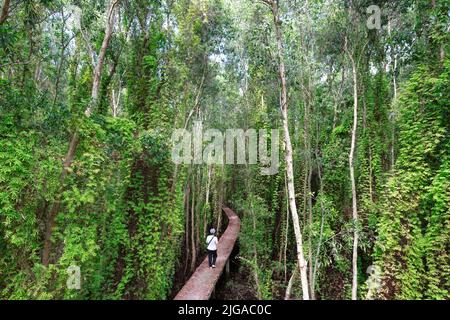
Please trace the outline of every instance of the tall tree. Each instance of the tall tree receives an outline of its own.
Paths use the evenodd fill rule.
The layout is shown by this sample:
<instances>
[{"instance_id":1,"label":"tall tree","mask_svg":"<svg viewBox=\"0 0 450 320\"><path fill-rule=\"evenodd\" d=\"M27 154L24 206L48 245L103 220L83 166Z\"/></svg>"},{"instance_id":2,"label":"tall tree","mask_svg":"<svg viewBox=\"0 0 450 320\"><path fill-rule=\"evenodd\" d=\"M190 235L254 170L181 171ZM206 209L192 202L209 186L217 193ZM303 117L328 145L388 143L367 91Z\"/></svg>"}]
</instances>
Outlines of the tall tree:
<instances>
[{"instance_id":1,"label":"tall tree","mask_svg":"<svg viewBox=\"0 0 450 320\"><path fill-rule=\"evenodd\" d=\"M280 15L279 10L279 4L278 0L264 0L264 3L270 6L272 12L277 46L277 53L279 69L279 76L281 84L281 93L280 106L284 133L285 145L285 151L286 169L288 190L289 204L291 212L296 240L298 265L300 269L300 274L302 286L303 298L305 300L309 300L309 293L307 271L307 263L304 257L303 243L295 196L294 172L293 167L293 152L289 129L288 112L287 84L286 79L284 58L284 54Z\"/></svg>"},{"instance_id":2,"label":"tall tree","mask_svg":"<svg viewBox=\"0 0 450 320\"><path fill-rule=\"evenodd\" d=\"M355 152L357 140L358 116L358 85L357 68L354 56L348 49L347 44L348 40L346 37L345 44L345 49L351 62L353 79L353 124L350 150L349 157L349 166L352 195L352 208L353 230L353 242L352 265L352 299L357 300L357 287L358 285L357 280L358 270L357 266L358 244L358 215L356 187L354 163Z\"/></svg>"},{"instance_id":3,"label":"tall tree","mask_svg":"<svg viewBox=\"0 0 450 320\"><path fill-rule=\"evenodd\" d=\"M58 214L61 205L62 193L64 189L64 184L70 168L74 159L79 141L79 134L75 130L70 141L68 150L63 163L62 171L60 177L60 191L58 193L50 211L47 219L42 260L43 265L47 266L50 262L51 244L51 239L56 218ZM101 78L106 52L114 29L115 13L119 0L111 0L107 8L105 24L105 33L93 74L93 81L91 93L91 100L85 111L86 117L90 117L93 109L97 104Z\"/></svg>"}]
</instances>

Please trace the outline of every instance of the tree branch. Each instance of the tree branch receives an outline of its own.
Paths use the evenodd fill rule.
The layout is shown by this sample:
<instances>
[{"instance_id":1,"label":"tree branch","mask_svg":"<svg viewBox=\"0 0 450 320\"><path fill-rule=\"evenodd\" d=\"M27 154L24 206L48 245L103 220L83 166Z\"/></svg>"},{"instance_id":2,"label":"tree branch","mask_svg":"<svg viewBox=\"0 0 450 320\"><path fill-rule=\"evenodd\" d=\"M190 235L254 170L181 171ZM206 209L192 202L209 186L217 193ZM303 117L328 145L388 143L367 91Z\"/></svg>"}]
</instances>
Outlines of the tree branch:
<instances>
[{"instance_id":1,"label":"tree branch","mask_svg":"<svg viewBox=\"0 0 450 320\"><path fill-rule=\"evenodd\" d=\"M265 4L271 7L273 4L273 0L258 0L260 1L264 4Z\"/></svg>"},{"instance_id":2,"label":"tree branch","mask_svg":"<svg viewBox=\"0 0 450 320\"><path fill-rule=\"evenodd\" d=\"M116 6L120 0L111 0L105 28L105 34L100 51L98 58L98 61L95 66L94 73L93 85L92 89L91 102L85 112L85 116L89 117L92 111L92 108L97 104L98 100L99 89L104 60L109 43L113 32L114 25L114 18L113 14Z\"/></svg>"},{"instance_id":3,"label":"tree branch","mask_svg":"<svg viewBox=\"0 0 450 320\"><path fill-rule=\"evenodd\" d=\"M0 25L4 23L5 22L8 15L9 8L10 2L10 0L4 0L4 3L1 11L0 20Z\"/></svg>"}]
</instances>

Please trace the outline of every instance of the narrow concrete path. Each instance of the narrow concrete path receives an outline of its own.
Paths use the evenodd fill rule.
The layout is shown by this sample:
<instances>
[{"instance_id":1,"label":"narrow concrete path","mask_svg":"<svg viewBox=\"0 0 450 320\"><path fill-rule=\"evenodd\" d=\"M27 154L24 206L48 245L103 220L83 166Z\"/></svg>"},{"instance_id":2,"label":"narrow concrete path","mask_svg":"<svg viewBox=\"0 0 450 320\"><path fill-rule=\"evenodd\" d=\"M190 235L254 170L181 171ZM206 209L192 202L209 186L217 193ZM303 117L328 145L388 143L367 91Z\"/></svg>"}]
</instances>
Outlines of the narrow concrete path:
<instances>
[{"instance_id":1,"label":"narrow concrete path","mask_svg":"<svg viewBox=\"0 0 450 320\"><path fill-rule=\"evenodd\" d=\"M183 287L175 297L174 300L208 300L210 297L225 267L226 263L230 256L239 234L241 222L239 218L231 209L224 207L223 210L228 218L228 225L226 230L219 240L217 251L218 255L215 269L210 269L208 265L208 257L206 257Z\"/></svg>"}]
</instances>

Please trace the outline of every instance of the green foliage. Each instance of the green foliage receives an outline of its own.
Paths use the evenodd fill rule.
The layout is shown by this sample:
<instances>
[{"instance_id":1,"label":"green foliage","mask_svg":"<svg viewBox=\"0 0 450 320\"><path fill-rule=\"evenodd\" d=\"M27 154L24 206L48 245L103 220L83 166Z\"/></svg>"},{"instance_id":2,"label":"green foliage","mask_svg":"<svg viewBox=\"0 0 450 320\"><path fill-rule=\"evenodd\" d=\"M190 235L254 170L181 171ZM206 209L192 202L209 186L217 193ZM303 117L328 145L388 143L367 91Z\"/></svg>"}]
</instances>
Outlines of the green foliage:
<instances>
[{"instance_id":1,"label":"green foliage","mask_svg":"<svg viewBox=\"0 0 450 320\"><path fill-rule=\"evenodd\" d=\"M272 215L265 204L263 199L253 195L249 195L248 198L236 202L235 207L241 212L243 212L240 240L240 248L241 260L250 270L254 275L255 296L261 299L272 299L272 279L271 254L272 248L271 244L272 240L270 236L267 232L272 223Z\"/></svg>"},{"instance_id":2,"label":"green foliage","mask_svg":"<svg viewBox=\"0 0 450 320\"><path fill-rule=\"evenodd\" d=\"M161 1L139 0L119 3L113 30L103 63L98 99L89 118L84 113L91 104L95 68L105 36L105 11L109 1L75 1L82 8L81 28L67 1L17 1L0 27L0 299L169 299L202 256L203 233L211 224L223 232L222 205L229 205L243 217L239 244L241 268L252 288L251 297L261 299L281 298L298 257L285 188L284 159L276 176L261 176L259 166L175 166L171 160L171 134L174 128L191 128L192 120L202 120L205 128L240 128L271 129L280 127L279 58L272 13L263 3L244 0ZM365 24L368 1L331 1L317 0L298 5L297 1L280 1L281 27L288 95L289 123L293 148L295 192L305 254L315 274L315 293L319 299L350 298L353 230L359 228L358 264L359 298L366 297L366 268L374 263L383 269L382 286L377 298L414 299L449 299L450 169L449 116L448 4L448 0L374 1L383 7L383 23L389 20L389 28L368 31ZM359 221L353 222L348 158L353 124L353 84L349 52L357 62L359 112L355 160L356 187ZM81 291L66 287L69 266L81 267ZM72 163L63 171L70 140L79 136ZM51 233L50 265L43 266L44 238ZM61 201L53 229L49 229L50 212ZM300 296L299 279L294 281L293 296Z\"/></svg>"},{"instance_id":3,"label":"green foliage","mask_svg":"<svg viewBox=\"0 0 450 320\"><path fill-rule=\"evenodd\" d=\"M448 152L449 148L448 125L448 89L449 63L447 59L443 70L434 70L426 66L420 67L404 88L399 99L400 116L399 121L400 154L396 164L394 175L388 180L379 225L379 233L375 255L384 272L383 279L385 286L382 292L382 297L409 299L447 299L449 295L447 279L449 278L448 268L449 220L449 202L448 173Z\"/></svg>"}]
</instances>

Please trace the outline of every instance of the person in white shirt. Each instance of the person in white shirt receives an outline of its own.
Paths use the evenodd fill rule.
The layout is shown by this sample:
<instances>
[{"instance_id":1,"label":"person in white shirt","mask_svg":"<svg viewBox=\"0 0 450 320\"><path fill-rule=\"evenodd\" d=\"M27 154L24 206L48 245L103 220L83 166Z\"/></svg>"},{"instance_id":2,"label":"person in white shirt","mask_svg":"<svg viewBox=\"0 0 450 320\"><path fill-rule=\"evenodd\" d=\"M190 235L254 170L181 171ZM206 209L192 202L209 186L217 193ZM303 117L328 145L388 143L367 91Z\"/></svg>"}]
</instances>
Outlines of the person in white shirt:
<instances>
[{"instance_id":1,"label":"person in white shirt","mask_svg":"<svg viewBox=\"0 0 450 320\"><path fill-rule=\"evenodd\" d=\"M207 245L208 257L209 267L212 268L216 268L215 263L216 263L217 255L217 249L218 239L215 235L216 231L213 227L211 230L210 228L210 235L207 236L206 241Z\"/></svg>"}]
</instances>

